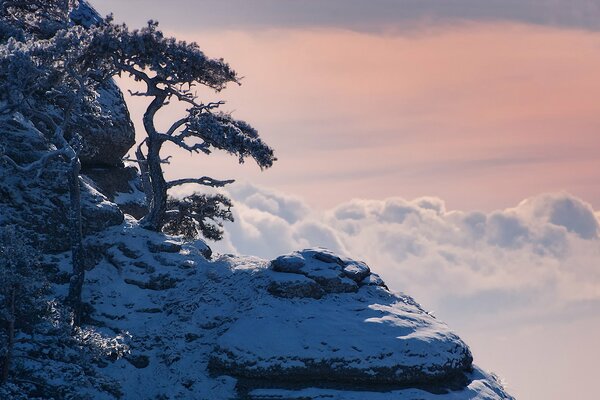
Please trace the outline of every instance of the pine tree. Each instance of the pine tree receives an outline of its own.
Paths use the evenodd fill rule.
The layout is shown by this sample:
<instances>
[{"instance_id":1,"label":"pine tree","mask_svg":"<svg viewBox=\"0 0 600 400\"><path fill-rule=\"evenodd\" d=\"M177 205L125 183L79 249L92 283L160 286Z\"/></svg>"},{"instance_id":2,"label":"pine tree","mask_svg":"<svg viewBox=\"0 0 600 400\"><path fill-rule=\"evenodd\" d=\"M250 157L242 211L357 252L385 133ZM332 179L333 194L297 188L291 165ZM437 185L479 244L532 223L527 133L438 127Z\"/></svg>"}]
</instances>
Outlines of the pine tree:
<instances>
[{"instance_id":1,"label":"pine tree","mask_svg":"<svg viewBox=\"0 0 600 400\"><path fill-rule=\"evenodd\" d=\"M218 180L207 176L166 181L161 164L169 162L161 156L162 145L172 143L192 153L210 154L214 149L222 150L238 157L240 164L249 156L262 168L270 168L276 159L271 148L260 139L257 131L244 121L234 119L230 114L219 111L222 101L204 103L199 101L194 91L195 87L206 87L218 92L225 88L228 83L240 83L236 73L221 59L211 59L205 56L196 43L187 43L164 37L157 27L157 23L150 21L144 29L131 31L124 25L115 25L109 18L99 30L103 31L93 39L97 53L96 60L102 59L114 68L114 73L126 73L145 85L145 91L131 94L148 97L152 99L142 118L147 137L138 147L136 153L144 184L144 190L148 198L149 212L141 221L142 227L159 232L168 222L169 203L177 209L182 205L168 201L168 190L187 183L211 187L223 187L234 180ZM187 105L186 115L172 124L166 131L159 131L155 124L156 114L173 101Z\"/></svg>"}]
</instances>

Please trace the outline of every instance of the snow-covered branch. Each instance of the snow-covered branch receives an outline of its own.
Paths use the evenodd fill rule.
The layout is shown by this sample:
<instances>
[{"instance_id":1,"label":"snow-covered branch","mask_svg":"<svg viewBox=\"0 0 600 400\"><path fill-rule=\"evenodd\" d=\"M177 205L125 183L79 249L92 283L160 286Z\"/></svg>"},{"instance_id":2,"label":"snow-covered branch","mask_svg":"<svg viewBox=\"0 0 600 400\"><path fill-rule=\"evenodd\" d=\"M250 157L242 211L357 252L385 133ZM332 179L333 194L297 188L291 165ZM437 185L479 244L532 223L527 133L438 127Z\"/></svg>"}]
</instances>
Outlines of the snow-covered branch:
<instances>
[{"instance_id":1,"label":"snow-covered branch","mask_svg":"<svg viewBox=\"0 0 600 400\"><path fill-rule=\"evenodd\" d=\"M167 182L167 188L170 189L176 186L187 184L197 184L205 186L216 187L222 187L228 184L235 182L235 180L217 180L206 176L199 178L186 178Z\"/></svg>"},{"instance_id":2,"label":"snow-covered branch","mask_svg":"<svg viewBox=\"0 0 600 400\"><path fill-rule=\"evenodd\" d=\"M196 143L192 145L186 144L185 139L191 136L185 132L176 136L170 136L162 134L161 133L160 137L163 141L167 141L171 142L184 149L192 153L197 153L202 152L206 154L210 154L210 145L204 142L200 143Z\"/></svg>"},{"instance_id":3,"label":"snow-covered branch","mask_svg":"<svg viewBox=\"0 0 600 400\"><path fill-rule=\"evenodd\" d=\"M31 163L24 165L20 165L16 162L9 156L2 153L0 158L6 162L19 172L28 173L28 172L37 171L37 175L40 176L44 169L47 164L52 160L62 156L69 157L71 152L64 148L53 151L47 152L39 159Z\"/></svg>"}]
</instances>

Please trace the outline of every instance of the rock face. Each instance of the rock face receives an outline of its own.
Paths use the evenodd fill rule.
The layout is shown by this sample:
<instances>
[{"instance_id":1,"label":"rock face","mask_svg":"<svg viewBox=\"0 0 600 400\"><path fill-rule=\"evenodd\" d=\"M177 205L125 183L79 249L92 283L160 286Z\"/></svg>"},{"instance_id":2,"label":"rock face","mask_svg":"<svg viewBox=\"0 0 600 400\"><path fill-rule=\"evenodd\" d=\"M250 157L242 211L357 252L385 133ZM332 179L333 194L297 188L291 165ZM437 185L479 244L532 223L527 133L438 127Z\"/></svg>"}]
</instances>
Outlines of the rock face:
<instances>
[{"instance_id":1,"label":"rock face","mask_svg":"<svg viewBox=\"0 0 600 400\"><path fill-rule=\"evenodd\" d=\"M135 133L128 109L124 100L122 93L112 78L100 86L97 91L99 102L102 108L102 112L109 117L101 123L85 116L76 118L75 124L80 127L80 134L83 139L83 148L80 158L83 166L121 166L123 157L135 143ZM78 1L78 7L72 12L70 17L75 23L85 27L89 27L103 20L95 9L86 1Z\"/></svg>"},{"instance_id":2,"label":"rock face","mask_svg":"<svg viewBox=\"0 0 600 400\"><path fill-rule=\"evenodd\" d=\"M100 261L86 273L85 297L90 304L90 331L102 335L104 341L125 341L128 351L122 358L114 357L89 366L95 376L110 384L111 392L105 392L106 384L93 387L84 383L61 380L61 365L42 370L53 381L62 382L91 398L160 399L263 399L442 400L514 400L493 376L472 365L470 350L449 328L426 312L408 296L390 292L379 278L363 263L341 257L322 249L312 249L293 253L271 262L254 257L215 255L208 260L203 242L186 243L178 239L142 229L133 218L125 217L125 224L108 228L95 236ZM318 277L340 277L341 273L358 287L342 291L336 286L317 282ZM56 255L54 269L63 276L70 268L68 255ZM60 280L53 289L60 294L65 292L69 282Z\"/></svg>"},{"instance_id":3,"label":"rock face","mask_svg":"<svg viewBox=\"0 0 600 400\"><path fill-rule=\"evenodd\" d=\"M69 249L68 223L69 203L66 169L63 161L55 160L48 163L43 170L24 173L17 171L6 163L0 164L0 225L13 224L31 232L31 238L40 244L45 252L59 252ZM46 138L38 131L17 116L4 116L0 121L0 144L8 155L19 164L24 165L40 159L51 147ZM83 229L86 235L101 231L112 225L120 225L123 220L123 214L118 207L95 189L92 182L82 179L81 186Z\"/></svg>"},{"instance_id":4,"label":"rock face","mask_svg":"<svg viewBox=\"0 0 600 400\"><path fill-rule=\"evenodd\" d=\"M104 113L111 116L106 123L101 124L94 120L83 116L76 118L75 124L80 127L80 131L83 141L83 147L80 158L83 165L93 165L118 166L122 165L122 158L135 143L135 132L128 110L121 92L113 80L109 80L98 89L98 98Z\"/></svg>"},{"instance_id":5,"label":"rock face","mask_svg":"<svg viewBox=\"0 0 600 400\"><path fill-rule=\"evenodd\" d=\"M15 224L30 232L32 239L48 252L59 252L69 248L68 231L68 209L69 205L67 179L64 162L53 160L45 165L43 171L19 172L7 163L0 162L0 224ZM79 158L84 166L99 165L113 169L106 174L111 175L117 171L121 172L123 164L121 160L134 143L134 130L122 94L114 81L110 80L97 89L97 96L105 119L98 120L85 116L75 117L75 124L83 138L83 148ZM48 139L20 115L3 115L0 119L0 148L17 163L23 165L39 160L53 147ZM81 185L83 228L85 236L109 227L123 222L123 214L119 207L108 199L91 180L82 177ZM74 1L80 6L70 16L75 23L88 27L100 20L96 11L85 1ZM53 113L47 104L36 104L38 110Z\"/></svg>"},{"instance_id":6,"label":"rock face","mask_svg":"<svg viewBox=\"0 0 600 400\"><path fill-rule=\"evenodd\" d=\"M148 212L144 193L140 190L141 186L138 170L133 166L118 167L102 166L96 166L84 168L82 173L93 181L98 191L107 197L109 201L114 202L123 212L132 216L139 220Z\"/></svg>"},{"instance_id":7,"label":"rock face","mask_svg":"<svg viewBox=\"0 0 600 400\"><path fill-rule=\"evenodd\" d=\"M327 381L341 383L409 385L441 384L453 382L472 368L472 357L468 347L443 324L427 313L409 297L390 293L379 279L367 279L371 270L363 263L341 258L323 249L310 249L277 258L271 264L269 291L275 297L266 301L257 301L256 306L239 318L219 340L210 361L213 369L245 378L300 381ZM251 338L243 332L252 332Z\"/></svg>"}]
</instances>

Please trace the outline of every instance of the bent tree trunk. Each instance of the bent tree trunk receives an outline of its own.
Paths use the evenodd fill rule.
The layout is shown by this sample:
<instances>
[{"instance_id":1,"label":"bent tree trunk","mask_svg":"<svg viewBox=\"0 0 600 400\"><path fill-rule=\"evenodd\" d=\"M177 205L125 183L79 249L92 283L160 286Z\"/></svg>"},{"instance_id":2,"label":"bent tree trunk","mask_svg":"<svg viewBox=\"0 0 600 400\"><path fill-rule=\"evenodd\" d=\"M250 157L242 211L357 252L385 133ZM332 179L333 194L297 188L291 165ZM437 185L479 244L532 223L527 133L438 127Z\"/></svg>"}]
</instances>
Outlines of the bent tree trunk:
<instances>
[{"instance_id":1,"label":"bent tree trunk","mask_svg":"<svg viewBox=\"0 0 600 400\"><path fill-rule=\"evenodd\" d=\"M142 226L147 229L155 231L160 231L162 227L167 208L167 184L164 178L161 165L160 154L159 155L161 143L157 143L153 140L148 140L148 153L147 160L148 170L152 192L149 212L142 222Z\"/></svg>"},{"instance_id":2,"label":"bent tree trunk","mask_svg":"<svg viewBox=\"0 0 600 400\"><path fill-rule=\"evenodd\" d=\"M15 288L13 287L11 292L9 305L10 313L7 330L7 347L6 351L2 365L2 373L0 377L0 384L3 384L7 382L11 363L12 359L12 355L14 344L15 320Z\"/></svg>"},{"instance_id":3,"label":"bent tree trunk","mask_svg":"<svg viewBox=\"0 0 600 400\"><path fill-rule=\"evenodd\" d=\"M141 221L141 226L147 229L155 231L160 231L163 225L167 208L167 184L164 178L161 163L160 152L163 142L159 133L156 129L154 123L154 118L159 109L163 106L168 96L163 92L157 89L156 96L147 109L143 118L144 127L148 135L146 145L147 143L148 151L146 162L152 195L149 204L149 212Z\"/></svg>"},{"instance_id":4,"label":"bent tree trunk","mask_svg":"<svg viewBox=\"0 0 600 400\"><path fill-rule=\"evenodd\" d=\"M146 205L150 210L150 205L153 197L150 176L148 168L147 160L142 151L141 146L147 141L145 140L136 148L136 157L140 172L140 176L144 193L146 198Z\"/></svg>"},{"instance_id":5,"label":"bent tree trunk","mask_svg":"<svg viewBox=\"0 0 600 400\"><path fill-rule=\"evenodd\" d=\"M81 203L81 198L79 176L81 165L78 156L71 159L69 171L69 192L70 202L69 231L70 237L73 269L69 289L68 300L73 309L75 325L79 326L81 322L82 312L82 290L85 277L85 271L84 252L82 228Z\"/></svg>"}]
</instances>

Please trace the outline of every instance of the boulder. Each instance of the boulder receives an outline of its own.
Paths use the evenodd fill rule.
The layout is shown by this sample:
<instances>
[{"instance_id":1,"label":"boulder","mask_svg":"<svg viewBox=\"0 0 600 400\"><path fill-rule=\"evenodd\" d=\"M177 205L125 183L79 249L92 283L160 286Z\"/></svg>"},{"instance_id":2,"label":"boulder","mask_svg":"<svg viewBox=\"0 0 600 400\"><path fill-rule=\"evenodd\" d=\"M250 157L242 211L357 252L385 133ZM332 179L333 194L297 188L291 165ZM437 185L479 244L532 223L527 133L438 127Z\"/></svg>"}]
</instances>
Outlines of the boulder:
<instances>
[{"instance_id":1,"label":"boulder","mask_svg":"<svg viewBox=\"0 0 600 400\"><path fill-rule=\"evenodd\" d=\"M80 154L81 161L84 166L95 165L118 166L122 165L122 158L135 143L135 131L121 91L113 80L109 80L98 89L98 100L101 105L103 114L110 116L101 123L95 119L84 116L75 117L75 124L81 128L79 132L83 140L83 148Z\"/></svg>"},{"instance_id":2,"label":"boulder","mask_svg":"<svg viewBox=\"0 0 600 400\"><path fill-rule=\"evenodd\" d=\"M127 107L121 91L114 81L110 79L101 85L97 90L97 97L102 109L102 113L108 117L102 122L95 119L79 116L75 118L75 124L81 128L79 132L83 140L83 147L80 157L83 166L121 166L123 157L135 143L135 130ZM70 16L73 22L87 28L101 21L101 17L95 9L86 1L79 1Z\"/></svg>"},{"instance_id":3,"label":"boulder","mask_svg":"<svg viewBox=\"0 0 600 400\"><path fill-rule=\"evenodd\" d=\"M366 264L343 258L322 249L309 249L274 259L271 263L266 291L273 296L262 297L236 321L218 338L209 363L211 371L230 374L240 378L292 382L332 382L337 384L368 385L452 385L471 369L472 357L468 346L445 325L426 312L410 297L389 292L380 278L371 273ZM342 289L333 285L334 281L350 286ZM300 304L289 299L300 298ZM345 271L360 283L345 275Z\"/></svg>"},{"instance_id":4,"label":"boulder","mask_svg":"<svg viewBox=\"0 0 600 400\"><path fill-rule=\"evenodd\" d=\"M343 293L356 292L358 289L358 284L370 275L370 268L364 263L352 260L344 260L328 250L321 248L308 249L290 254L281 256L271 261L271 269L276 272L279 272L302 275L316 282L323 289L324 293Z\"/></svg>"},{"instance_id":5,"label":"boulder","mask_svg":"<svg viewBox=\"0 0 600 400\"><path fill-rule=\"evenodd\" d=\"M101 231L110 226L118 225L122 223L124 219L124 215L116 204L111 202L101 193L94 188L92 182L83 178L81 184L82 213L84 234L89 234Z\"/></svg>"},{"instance_id":6,"label":"boulder","mask_svg":"<svg viewBox=\"0 0 600 400\"><path fill-rule=\"evenodd\" d=\"M180 243L164 240L166 241L158 242L147 241L147 245L148 249L151 253L177 253L181 251L182 247Z\"/></svg>"},{"instance_id":7,"label":"boulder","mask_svg":"<svg viewBox=\"0 0 600 400\"><path fill-rule=\"evenodd\" d=\"M348 263L343 269L344 274L349 278L358 283L362 282L362 281L369 276L371 272L369 267L363 262L357 262L353 263Z\"/></svg>"}]
</instances>

